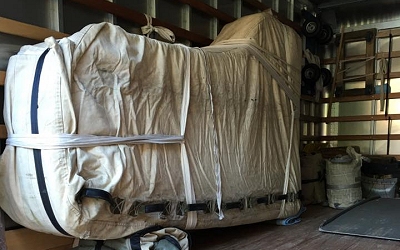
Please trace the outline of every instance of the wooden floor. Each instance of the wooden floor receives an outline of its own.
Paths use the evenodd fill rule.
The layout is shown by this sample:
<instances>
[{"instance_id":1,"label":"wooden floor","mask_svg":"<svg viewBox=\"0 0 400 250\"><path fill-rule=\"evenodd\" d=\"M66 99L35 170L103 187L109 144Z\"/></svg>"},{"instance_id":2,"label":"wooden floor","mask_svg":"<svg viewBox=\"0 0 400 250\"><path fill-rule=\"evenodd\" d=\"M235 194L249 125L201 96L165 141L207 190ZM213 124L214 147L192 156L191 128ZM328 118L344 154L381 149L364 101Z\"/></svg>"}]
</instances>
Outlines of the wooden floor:
<instances>
[{"instance_id":1,"label":"wooden floor","mask_svg":"<svg viewBox=\"0 0 400 250\"><path fill-rule=\"evenodd\" d=\"M320 225L327 219L340 212L340 210L336 210L331 208L318 205L309 205L301 217L302 221L298 224L290 226L278 226L267 222L250 225L246 225L229 228L223 228L193 231L191 232L192 240L192 250L231 250L235 249L248 250L281 249L308 249L312 250L323 249L325 250L330 249L334 250L345 249L358 249L362 250L373 249L400 249L400 241L396 241L384 240L324 233L318 231Z\"/></svg>"}]
</instances>

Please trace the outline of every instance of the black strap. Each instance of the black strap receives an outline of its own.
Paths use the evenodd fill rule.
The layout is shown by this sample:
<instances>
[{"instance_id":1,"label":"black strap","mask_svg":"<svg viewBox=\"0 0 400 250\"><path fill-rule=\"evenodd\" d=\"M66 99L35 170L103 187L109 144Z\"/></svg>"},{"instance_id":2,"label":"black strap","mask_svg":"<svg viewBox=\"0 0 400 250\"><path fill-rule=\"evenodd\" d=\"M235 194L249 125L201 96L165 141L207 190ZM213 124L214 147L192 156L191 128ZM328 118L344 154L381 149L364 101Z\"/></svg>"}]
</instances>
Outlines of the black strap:
<instances>
[{"instance_id":1,"label":"black strap","mask_svg":"<svg viewBox=\"0 0 400 250\"><path fill-rule=\"evenodd\" d=\"M208 210L207 204L205 203L195 203L191 204L187 204L187 207L188 211L202 211L202 210L204 211Z\"/></svg>"},{"instance_id":2,"label":"black strap","mask_svg":"<svg viewBox=\"0 0 400 250\"><path fill-rule=\"evenodd\" d=\"M130 240L131 248L133 250L141 250L141 248L140 237L148 233L162 229L162 227L158 225L150 227L149 227L138 231L130 236Z\"/></svg>"},{"instance_id":3,"label":"black strap","mask_svg":"<svg viewBox=\"0 0 400 250\"><path fill-rule=\"evenodd\" d=\"M272 194L268 195L264 197L257 198L256 202L259 204L264 204L269 205L274 203L277 201L281 201L283 200L291 202L295 201L296 199L300 199L301 195L301 190L300 190L296 193L291 193L278 195Z\"/></svg>"},{"instance_id":4,"label":"black strap","mask_svg":"<svg viewBox=\"0 0 400 250\"><path fill-rule=\"evenodd\" d=\"M164 203L160 203L158 204L153 204L145 205L145 213L162 212L164 212L166 207L166 204Z\"/></svg>"},{"instance_id":5,"label":"black strap","mask_svg":"<svg viewBox=\"0 0 400 250\"><path fill-rule=\"evenodd\" d=\"M110 211L114 214L119 214L121 213L120 208L119 209L117 204L121 204L119 202L124 200L118 198L114 199L113 199L112 195L108 192L100 189L90 188L82 188L78 193L76 197L77 203L81 203L83 198L87 198L100 199L106 201L110 204Z\"/></svg>"},{"instance_id":6,"label":"black strap","mask_svg":"<svg viewBox=\"0 0 400 250\"><path fill-rule=\"evenodd\" d=\"M82 188L80 192L78 194L79 201L81 201L83 197L84 198L90 198L101 199L106 201L110 203L110 205L115 206L115 203L110 193L106 191L100 189L90 188Z\"/></svg>"},{"instance_id":7,"label":"black strap","mask_svg":"<svg viewBox=\"0 0 400 250\"><path fill-rule=\"evenodd\" d=\"M102 240L98 240L96 241L95 250L101 250L103 245L104 245L104 241Z\"/></svg>"},{"instance_id":8,"label":"black strap","mask_svg":"<svg viewBox=\"0 0 400 250\"><path fill-rule=\"evenodd\" d=\"M239 201L240 202L234 202L226 203L225 206L227 210L232 209L240 209L240 210L244 209L244 205L243 203Z\"/></svg>"},{"instance_id":9,"label":"black strap","mask_svg":"<svg viewBox=\"0 0 400 250\"><path fill-rule=\"evenodd\" d=\"M45 58L50 49L48 47L42 54L39 58L36 67L33 84L32 86L31 103L31 130L32 134L37 134L39 133L38 124L38 117L37 113L38 105L38 97L40 78Z\"/></svg>"},{"instance_id":10,"label":"black strap","mask_svg":"<svg viewBox=\"0 0 400 250\"><path fill-rule=\"evenodd\" d=\"M273 194L271 194L264 197L261 197L257 199L257 203L260 204L264 204L269 205L274 203L275 201L275 195Z\"/></svg>"},{"instance_id":11,"label":"black strap","mask_svg":"<svg viewBox=\"0 0 400 250\"><path fill-rule=\"evenodd\" d=\"M33 153L35 165L38 187L43 205L46 212L52 224L60 233L65 235L70 236L60 225L57 220L53 211L48 193L44 175L41 153L41 149L33 149ZM38 123L38 116L37 112L38 106L38 98L40 78L45 58L50 49L46 49L39 58L36 67L32 89L31 102L31 112L30 116L31 120L31 134L39 134Z\"/></svg>"}]
</instances>

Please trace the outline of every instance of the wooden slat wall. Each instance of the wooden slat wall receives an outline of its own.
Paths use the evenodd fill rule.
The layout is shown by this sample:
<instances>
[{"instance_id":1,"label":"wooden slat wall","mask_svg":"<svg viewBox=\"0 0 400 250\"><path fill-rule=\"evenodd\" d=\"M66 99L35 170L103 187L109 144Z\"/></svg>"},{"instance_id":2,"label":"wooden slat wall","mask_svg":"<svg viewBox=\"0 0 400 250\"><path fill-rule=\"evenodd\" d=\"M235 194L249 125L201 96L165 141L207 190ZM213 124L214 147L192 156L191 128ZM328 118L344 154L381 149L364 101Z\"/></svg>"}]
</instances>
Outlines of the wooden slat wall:
<instances>
[{"instance_id":1,"label":"wooden slat wall","mask_svg":"<svg viewBox=\"0 0 400 250\"><path fill-rule=\"evenodd\" d=\"M215 17L224 23L228 23L232 22L237 19L208 5L204 3L199 1L189 0L178 0L182 3L187 4L193 8L194 8L212 17Z\"/></svg>"},{"instance_id":2,"label":"wooden slat wall","mask_svg":"<svg viewBox=\"0 0 400 250\"><path fill-rule=\"evenodd\" d=\"M136 11L106 0L69 0L69 1L81 4L90 8L98 10L115 15L117 17L142 25L146 25L147 21L143 13ZM206 37L184 29L155 18L153 18L153 24L165 27L174 32L175 36L191 41L203 46L209 45L212 41L212 40ZM234 21L236 19L204 3L194 0L178 0L181 2L187 4L196 9L210 16L215 17L225 23ZM291 27L299 33L301 33L301 29L300 25L295 23L279 14L280 13L273 12L276 17L283 23ZM264 10L270 7L257 1L246 0L244 1L248 3L260 10Z\"/></svg>"},{"instance_id":3,"label":"wooden slat wall","mask_svg":"<svg viewBox=\"0 0 400 250\"><path fill-rule=\"evenodd\" d=\"M9 19L1 17L0 18L0 32L21 37L27 38L35 40L42 41L46 38L52 36L57 39L67 36L67 34L48 29L24 23Z\"/></svg>"},{"instance_id":4,"label":"wooden slat wall","mask_svg":"<svg viewBox=\"0 0 400 250\"><path fill-rule=\"evenodd\" d=\"M374 121L400 120L400 114L376 115L362 115L333 117L324 117L306 114L303 114L300 119L304 123L310 125L310 124L317 125L322 123L351 122ZM382 140L386 141L393 140L400 140L400 134L394 134L356 135L344 135L324 136L308 133L300 137L302 142L339 141L351 141L374 140ZM367 73L372 71L376 61L381 58L388 58L388 52L380 52L372 53L372 47L368 47L365 55L357 55L343 58L342 63L349 62L364 61L372 56L374 58L368 64L366 69ZM380 100L380 94L362 94L362 95L336 97L332 98L334 103L353 102ZM378 31L376 34L376 38L387 38L391 34L395 37L400 37L400 28ZM308 103L312 103L315 105L325 105L329 102L329 98L321 98L316 103L315 98L308 96L301 96L302 102ZM377 72L368 77L364 76L355 76L351 81L362 80L373 84L374 80L380 78ZM357 38L361 33L356 31L355 33L347 36L348 41L359 41L363 39L363 35L359 36L362 38ZM321 61L322 64L327 65L335 63L336 58L326 58ZM389 99L400 99L400 93L389 93ZM390 72L390 78L400 78L400 72ZM400 58L400 51L392 51L391 56L393 58ZM373 45L375 48L375 43Z\"/></svg>"},{"instance_id":5,"label":"wooden slat wall","mask_svg":"<svg viewBox=\"0 0 400 250\"><path fill-rule=\"evenodd\" d=\"M106 0L69 0L69 1L81 4L92 9L100 10L101 11L112 14L119 18L135 23L142 25L147 25L147 20L143 13L136 11ZM184 39L197 43L204 46L208 45L213 41L207 37L189 31L168 23L154 17L152 20L153 25L158 26L162 26L169 29L174 32L175 36Z\"/></svg>"}]
</instances>

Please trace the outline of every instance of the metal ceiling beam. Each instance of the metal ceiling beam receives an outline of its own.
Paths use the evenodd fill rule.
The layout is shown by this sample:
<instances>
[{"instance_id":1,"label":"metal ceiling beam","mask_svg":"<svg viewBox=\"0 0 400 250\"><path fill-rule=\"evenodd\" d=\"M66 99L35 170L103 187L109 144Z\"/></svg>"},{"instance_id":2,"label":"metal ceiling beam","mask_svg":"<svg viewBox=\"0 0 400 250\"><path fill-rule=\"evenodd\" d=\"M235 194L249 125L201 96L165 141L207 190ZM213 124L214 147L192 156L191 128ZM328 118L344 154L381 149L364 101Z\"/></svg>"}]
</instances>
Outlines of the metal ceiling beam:
<instances>
[{"instance_id":1,"label":"metal ceiling beam","mask_svg":"<svg viewBox=\"0 0 400 250\"><path fill-rule=\"evenodd\" d=\"M320 4L318 6L319 9L324 9L336 7L344 5L346 5L354 3L363 2L368 1L366 0L330 0L332 1L327 1Z\"/></svg>"}]
</instances>

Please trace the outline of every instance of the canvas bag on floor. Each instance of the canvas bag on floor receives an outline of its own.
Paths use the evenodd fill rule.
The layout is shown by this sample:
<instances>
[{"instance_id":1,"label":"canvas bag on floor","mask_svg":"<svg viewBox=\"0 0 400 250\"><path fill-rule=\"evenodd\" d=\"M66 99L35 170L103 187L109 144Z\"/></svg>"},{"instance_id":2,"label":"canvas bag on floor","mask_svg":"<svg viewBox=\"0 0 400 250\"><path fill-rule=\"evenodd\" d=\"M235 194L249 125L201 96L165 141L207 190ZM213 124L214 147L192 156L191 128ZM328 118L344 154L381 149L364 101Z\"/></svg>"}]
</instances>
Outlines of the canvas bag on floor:
<instances>
[{"instance_id":1,"label":"canvas bag on floor","mask_svg":"<svg viewBox=\"0 0 400 250\"><path fill-rule=\"evenodd\" d=\"M184 231L180 229L172 227L163 228L156 226L147 228L137 232L129 237L111 240L100 241L90 240L80 240L78 247L74 248L74 250L99 250L97 249L106 250L190 250L190 235Z\"/></svg>"},{"instance_id":2,"label":"canvas bag on floor","mask_svg":"<svg viewBox=\"0 0 400 250\"><path fill-rule=\"evenodd\" d=\"M361 180L361 172L362 156L355 151L353 147L348 147L346 151L349 157L345 156L338 158L327 160L326 171L326 184L328 201L330 207L339 209L343 209L353 205L360 201L362 199Z\"/></svg>"}]
</instances>

